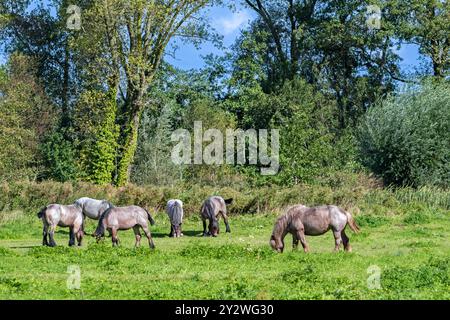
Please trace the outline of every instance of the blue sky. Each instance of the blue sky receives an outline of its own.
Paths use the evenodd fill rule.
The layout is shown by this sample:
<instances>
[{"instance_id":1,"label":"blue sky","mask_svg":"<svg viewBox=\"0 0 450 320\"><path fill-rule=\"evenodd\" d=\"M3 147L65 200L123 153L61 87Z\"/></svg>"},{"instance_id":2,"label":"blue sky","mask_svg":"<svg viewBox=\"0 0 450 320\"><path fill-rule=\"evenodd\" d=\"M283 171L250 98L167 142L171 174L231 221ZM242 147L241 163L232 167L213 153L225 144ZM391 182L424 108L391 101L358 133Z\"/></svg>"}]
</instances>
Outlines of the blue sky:
<instances>
[{"instance_id":1,"label":"blue sky","mask_svg":"<svg viewBox=\"0 0 450 320\"><path fill-rule=\"evenodd\" d=\"M255 17L255 14L250 10L238 5L236 9L232 10L226 7L215 7L208 9L208 15L213 28L217 30L219 34L223 36L223 43L226 48L230 48L240 33L240 31L248 26L249 21ZM184 70L197 69L201 68L205 64L202 57L212 53L219 55L223 52L215 47L212 43L204 43L198 51L192 44L181 43L177 41L179 48L175 53L175 57L169 56L165 56L168 62ZM412 70L419 65L419 54L417 46L409 45L400 47L399 54L403 60L400 65L403 70ZM5 57L0 56L0 64L5 63ZM45 4L49 0L44 0Z\"/></svg>"}]
</instances>

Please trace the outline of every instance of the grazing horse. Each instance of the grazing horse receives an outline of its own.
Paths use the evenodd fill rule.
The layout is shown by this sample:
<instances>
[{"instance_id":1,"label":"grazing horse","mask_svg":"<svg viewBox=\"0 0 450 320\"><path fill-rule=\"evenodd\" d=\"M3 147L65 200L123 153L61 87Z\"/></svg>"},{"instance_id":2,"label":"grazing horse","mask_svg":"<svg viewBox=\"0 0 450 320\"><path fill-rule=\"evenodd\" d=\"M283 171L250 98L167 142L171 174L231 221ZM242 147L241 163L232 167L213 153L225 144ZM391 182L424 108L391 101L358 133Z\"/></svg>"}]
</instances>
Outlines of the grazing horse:
<instances>
[{"instance_id":1,"label":"grazing horse","mask_svg":"<svg viewBox=\"0 0 450 320\"><path fill-rule=\"evenodd\" d=\"M84 197L75 201L75 205L76 204L82 208L83 214L86 217L88 217L94 220L99 220L102 214L108 209L113 206L111 203L105 200L98 200L86 197ZM83 232L85 229L85 219L83 219Z\"/></svg>"},{"instance_id":2,"label":"grazing horse","mask_svg":"<svg viewBox=\"0 0 450 320\"><path fill-rule=\"evenodd\" d=\"M151 249L155 248L148 225L149 220L152 226L155 224L154 220L148 211L138 206L130 206L128 207L112 207L106 210L102 215L100 219L96 230L93 235L95 237L99 240L104 237L105 231L106 229L112 237L113 246L118 245L119 241L117 234L119 230L128 230L132 228L135 234L136 240L135 246L139 248L141 237L140 228L142 228L148 240Z\"/></svg>"},{"instance_id":3,"label":"grazing horse","mask_svg":"<svg viewBox=\"0 0 450 320\"><path fill-rule=\"evenodd\" d=\"M305 235L317 236L322 235L331 229L335 239L335 251L339 251L340 244L343 242L345 251L351 251L349 240L345 233L345 229L347 225L356 233L359 233L359 228L356 224L351 214L336 206L323 206L310 208L300 205L289 208L285 214L278 218L273 231L270 241L271 247L278 252L282 253L284 249L284 239L288 232L293 235L293 248L296 249L300 240L305 252L310 251L306 240Z\"/></svg>"},{"instance_id":4,"label":"grazing horse","mask_svg":"<svg viewBox=\"0 0 450 320\"><path fill-rule=\"evenodd\" d=\"M182 226L184 212L183 211L183 203L182 201L177 199L173 199L168 201L166 211L169 217L171 224L171 228L170 235L168 236L177 238L183 236L182 231L181 224Z\"/></svg>"},{"instance_id":5,"label":"grazing horse","mask_svg":"<svg viewBox=\"0 0 450 320\"><path fill-rule=\"evenodd\" d=\"M229 199L225 200L221 197L217 196L214 196L207 199L203 204L201 208L201 216L203 223L203 236L211 236L216 237L219 233L219 227L218 218L220 214L223 218L226 226L226 233L231 233L228 221L227 212L227 205L232 204L233 199ZM210 221L209 222L209 232L206 231L206 220Z\"/></svg>"},{"instance_id":6,"label":"grazing horse","mask_svg":"<svg viewBox=\"0 0 450 320\"><path fill-rule=\"evenodd\" d=\"M69 227L70 231L70 235L69 246L75 246L75 236L79 246L81 246L84 233L82 227L84 219L81 208L77 204L67 206L56 204L51 204L41 210L38 214L38 218L42 219L43 223L43 245L48 246L55 247L54 234L56 226L65 227ZM49 241L47 240L47 236L49 236Z\"/></svg>"}]
</instances>

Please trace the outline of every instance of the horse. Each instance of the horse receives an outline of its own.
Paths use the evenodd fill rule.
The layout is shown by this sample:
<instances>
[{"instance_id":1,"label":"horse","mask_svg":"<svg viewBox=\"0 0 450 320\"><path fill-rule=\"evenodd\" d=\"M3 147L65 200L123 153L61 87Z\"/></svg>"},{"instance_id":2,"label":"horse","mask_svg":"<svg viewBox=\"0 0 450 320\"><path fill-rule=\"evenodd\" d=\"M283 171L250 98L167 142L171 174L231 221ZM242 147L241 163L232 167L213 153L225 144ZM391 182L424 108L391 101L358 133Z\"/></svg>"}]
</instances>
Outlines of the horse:
<instances>
[{"instance_id":1,"label":"horse","mask_svg":"<svg viewBox=\"0 0 450 320\"><path fill-rule=\"evenodd\" d=\"M170 237L174 237L177 238L183 236L181 225L182 225L184 212L183 211L183 203L182 201L177 199L173 199L168 201L166 211L169 217L171 225Z\"/></svg>"},{"instance_id":2,"label":"horse","mask_svg":"<svg viewBox=\"0 0 450 320\"><path fill-rule=\"evenodd\" d=\"M201 208L201 216L203 223L203 236L211 236L216 237L219 233L219 227L218 218L220 214L223 218L226 226L226 232L230 234L230 227L228 222L227 211L227 207L225 206L232 204L233 199L229 199L225 200L221 197L217 196L214 196L207 199L203 204ZM206 220L209 220L209 232L206 231Z\"/></svg>"},{"instance_id":3,"label":"horse","mask_svg":"<svg viewBox=\"0 0 450 320\"><path fill-rule=\"evenodd\" d=\"M81 246L84 233L82 228L84 219L81 208L77 204L67 205L51 204L41 210L37 215L39 219L42 219L43 223L43 246L55 247L56 243L54 239L54 234L56 226L65 227L69 227L70 231L69 242L69 246L75 246L75 236L79 246ZM50 238L48 242L47 236Z\"/></svg>"},{"instance_id":4,"label":"horse","mask_svg":"<svg viewBox=\"0 0 450 320\"><path fill-rule=\"evenodd\" d=\"M349 242L349 239L345 233L345 229L347 225L357 234L360 230L350 213L336 206L323 206L310 208L303 205L298 205L288 209L286 213L277 219L270 240L271 248L282 254L284 247L284 239L287 233L291 233L293 237L293 250L297 249L299 240L305 252L309 252L309 247L306 241L305 235L316 236L324 234L332 229L335 240L335 251L338 251L342 242L346 251L350 253L352 249Z\"/></svg>"},{"instance_id":5,"label":"horse","mask_svg":"<svg viewBox=\"0 0 450 320\"><path fill-rule=\"evenodd\" d=\"M75 201L75 205L76 204L82 208L83 214L86 218L86 216L94 220L99 220L102 214L108 209L113 206L109 201L105 200L98 200L86 197L84 197ZM85 228L85 219L82 221L84 222L82 227L84 232Z\"/></svg>"},{"instance_id":6,"label":"horse","mask_svg":"<svg viewBox=\"0 0 450 320\"><path fill-rule=\"evenodd\" d=\"M119 245L119 240L117 234L119 230L128 230L132 228L135 234L136 240L135 247L139 247L141 238L140 228L142 228L145 234L148 239L150 248L154 250L155 246L148 226L149 221L151 225L155 225L155 221L147 210L137 206L129 206L127 207L112 207L106 210L102 215L99 220L97 228L92 236L96 237L98 242L102 237L103 239L106 229L112 237L113 246Z\"/></svg>"}]
</instances>

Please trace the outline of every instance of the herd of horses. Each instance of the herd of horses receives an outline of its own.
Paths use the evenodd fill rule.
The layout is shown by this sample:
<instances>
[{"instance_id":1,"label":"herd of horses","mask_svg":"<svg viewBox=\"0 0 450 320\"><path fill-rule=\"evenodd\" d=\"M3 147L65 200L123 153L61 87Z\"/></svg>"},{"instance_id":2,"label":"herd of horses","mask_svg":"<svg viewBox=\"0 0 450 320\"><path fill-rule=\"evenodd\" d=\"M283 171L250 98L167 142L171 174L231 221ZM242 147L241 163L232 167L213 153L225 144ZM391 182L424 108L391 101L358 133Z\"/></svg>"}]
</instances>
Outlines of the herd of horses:
<instances>
[{"instance_id":1,"label":"herd of horses","mask_svg":"<svg viewBox=\"0 0 450 320\"><path fill-rule=\"evenodd\" d=\"M154 225L155 221L148 210L137 206L116 207L110 202L106 200L98 200L84 197L69 205L51 204L42 209L38 214L38 218L42 219L43 225L43 246L56 246L54 235L57 226L69 228L69 246L74 246L76 242L81 247L85 229L85 222L87 218L99 221L93 236L99 241L104 238L106 230L112 239L113 246L119 245L118 230L134 230L136 242L134 246L139 247L141 238L141 229L144 233L151 249L155 247L148 224ZM335 241L335 251L339 251L342 243L346 252L351 250L349 239L345 232L347 224L355 233L359 232L359 228L350 213L336 206L329 206L309 207L302 205L296 205L291 207L281 216L276 221L270 240L270 247L281 254L285 248L284 239L288 233L293 236L293 248L297 249L299 241L305 252L310 251L305 236L318 236L332 230ZM231 233L227 213L227 205L233 204L233 199L225 199L219 196L211 196L203 202L200 213L203 224L203 236L217 237L220 231L219 224L220 216L224 221L227 233ZM166 208L166 212L170 221L171 228L169 236L175 238L183 237L182 227L184 214L182 201L178 199L173 199L168 201Z\"/></svg>"}]
</instances>

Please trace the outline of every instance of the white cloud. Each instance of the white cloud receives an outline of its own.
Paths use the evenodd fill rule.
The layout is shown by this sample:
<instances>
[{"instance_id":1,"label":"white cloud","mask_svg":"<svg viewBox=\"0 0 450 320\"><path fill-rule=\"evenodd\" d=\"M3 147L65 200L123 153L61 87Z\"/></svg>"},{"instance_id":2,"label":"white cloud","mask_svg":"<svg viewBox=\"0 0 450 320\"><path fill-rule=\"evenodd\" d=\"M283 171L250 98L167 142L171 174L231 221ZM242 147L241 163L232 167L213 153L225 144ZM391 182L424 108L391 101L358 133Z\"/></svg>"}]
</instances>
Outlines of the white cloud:
<instances>
[{"instance_id":1,"label":"white cloud","mask_svg":"<svg viewBox=\"0 0 450 320\"><path fill-rule=\"evenodd\" d=\"M249 19L251 18L248 12L246 11L241 11L239 12L234 13L230 16L225 18L218 19L217 24L216 22L218 31L222 33L224 35L229 35L233 33L239 29L244 25L248 23Z\"/></svg>"}]
</instances>

